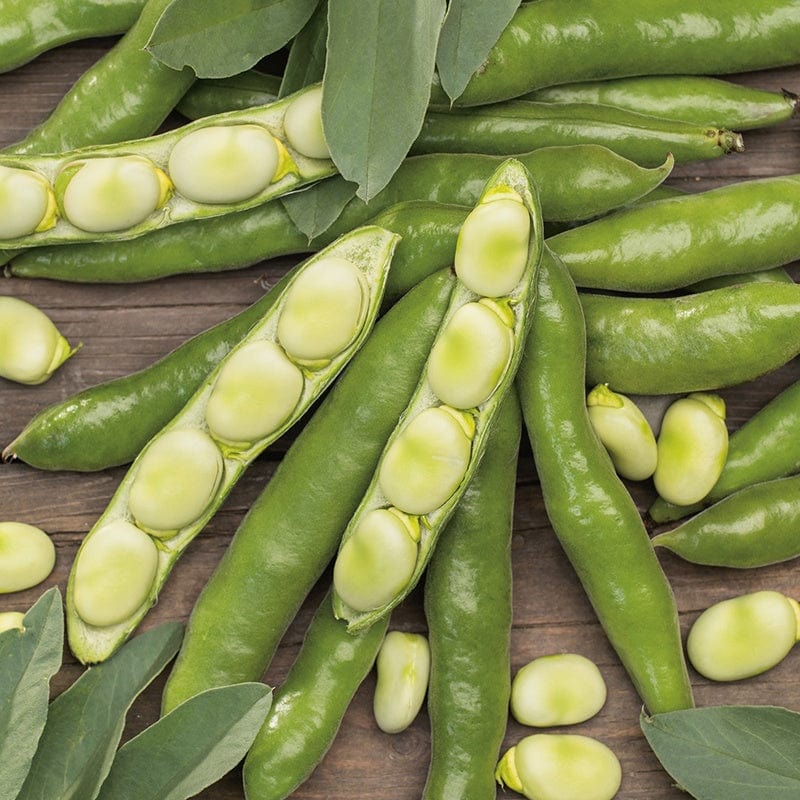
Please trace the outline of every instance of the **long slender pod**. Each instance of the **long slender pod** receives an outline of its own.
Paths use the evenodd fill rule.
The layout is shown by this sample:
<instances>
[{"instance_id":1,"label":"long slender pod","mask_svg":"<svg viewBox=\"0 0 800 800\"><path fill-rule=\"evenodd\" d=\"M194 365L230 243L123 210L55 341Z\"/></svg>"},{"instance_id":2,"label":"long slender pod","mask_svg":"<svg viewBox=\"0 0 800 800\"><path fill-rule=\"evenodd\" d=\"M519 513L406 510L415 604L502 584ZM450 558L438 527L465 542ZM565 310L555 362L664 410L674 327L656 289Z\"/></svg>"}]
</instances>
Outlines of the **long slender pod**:
<instances>
[{"instance_id":1,"label":"long slender pod","mask_svg":"<svg viewBox=\"0 0 800 800\"><path fill-rule=\"evenodd\" d=\"M566 270L548 250L540 268L537 303L524 358L516 382L549 519L590 600L605 631L650 713L661 713L694 705L682 648L676 603L666 578L658 562L635 504L617 475L607 454L592 429L585 406L585 336L579 298Z\"/></svg>"},{"instance_id":2,"label":"long slender pod","mask_svg":"<svg viewBox=\"0 0 800 800\"><path fill-rule=\"evenodd\" d=\"M423 796L424 800L448 800L457 796L474 800L494 800L496 793L494 771L507 723L510 688L510 634L512 618L511 539L521 417L516 391L508 395L499 412L483 461L439 540L427 570L424 597L431 656L431 669L427 706L431 724L431 761Z\"/></svg>"}]
</instances>

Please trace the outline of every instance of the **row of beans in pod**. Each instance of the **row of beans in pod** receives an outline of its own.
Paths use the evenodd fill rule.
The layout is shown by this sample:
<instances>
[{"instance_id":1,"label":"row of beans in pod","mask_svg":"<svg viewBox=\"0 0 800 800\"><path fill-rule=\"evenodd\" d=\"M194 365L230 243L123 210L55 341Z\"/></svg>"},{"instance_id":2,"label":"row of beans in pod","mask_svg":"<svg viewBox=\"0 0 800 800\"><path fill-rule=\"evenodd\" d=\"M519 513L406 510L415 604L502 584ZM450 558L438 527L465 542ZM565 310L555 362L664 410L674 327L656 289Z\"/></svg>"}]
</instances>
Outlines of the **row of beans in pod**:
<instances>
[{"instance_id":1,"label":"row of beans in pod","mask_svg":"<svg viewBox=\"0 0 800 800\"><path fill-rule=\"evenodd\" d=\"M145 140L91 147L55 155L3 156L0 161L0 241L4 247L21 247L86 240L100 235L123 239L189 219L217 215L252 206L335 172L322 134L319 87L313 87L269 106L205 119Z\"/></svg>"}]
</instances>

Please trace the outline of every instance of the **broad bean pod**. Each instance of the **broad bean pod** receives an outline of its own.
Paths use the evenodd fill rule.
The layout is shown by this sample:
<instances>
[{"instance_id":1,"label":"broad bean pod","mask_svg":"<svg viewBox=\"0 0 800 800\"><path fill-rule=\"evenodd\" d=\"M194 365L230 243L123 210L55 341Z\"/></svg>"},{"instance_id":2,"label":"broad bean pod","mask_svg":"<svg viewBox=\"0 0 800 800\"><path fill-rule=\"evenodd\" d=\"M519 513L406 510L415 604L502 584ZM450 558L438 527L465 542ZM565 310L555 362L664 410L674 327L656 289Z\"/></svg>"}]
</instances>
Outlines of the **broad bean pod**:
<instances>
[{"instance_id":1,"label":"broad bean pod","mask_svg":"<svg viewBox=\"0 0 800 800\"><path fill-rule=\"evenodd\" d=\"M367 203L353 197L330 228L311 242L295 225L281 202L270 202L248 210L169 227L129 241L35 248L16 257L6 269L8 275L30 278L37 277L80 282L129 282L147 280L178 273L217 271L243 267L274 256L307 251L364 222L397 203L414 200L466 206L473 206L488 176L502 162L502 157L473 154L438 154L407 158L385 189ZM582 145L568 148L545 148L518 157L536 179L543 218L549 221L569 221L589 219L643 197L663 182L673 167L670 159L658 168L643 168L599 145ZM308 188L302 195L311 207L320 202L326 186ZM338 175L323 182L344 182Z\"/></svg>"},{"instance_id":2,"label":"broad bean pod","mask_svg":"<svg viewBox=\"0 0 800 800\"><path fill-rule=\"evenodd\" d=\"M796 223L800 210L800 175L742 181L704 192L659 200L623 210L550 238L549 245L567 267L577 285L586 288L607 288L635 292L657 292L678 288L714 276L754 272L787 264L800 258L800 232Z\"/></svg>"},{"instance_id":3,"label":"broad bean pod","mask_svg":"<svg viewBox=\"0 0 800 800\"><path fill-rule=\"evenodd\" d=\"M795 475L754 484L728 495L677 527L653 537L653 546L662 547L693 563L711 566L737 568L753 568L781 562L800 556L800 476Z\"/></svg>"},{"instance_id":4,"label":"broad bean pod","mask_svg":"<svg viewBox=\"0 0 800 800\"><path fill-rule=\"evenodd\" d=\"M744 7L700 0L645 0L634 7L620 0L580 0L566 5L556 0L522 4L489 53L484 65L471 79L462 95L455 101L459 105L479 105L520 96L543 87L576 82L639 75L677 74L718 75L800 63L800 6L796 0L753 0Z\"/></svg>"},{"instance_id":5,"label":"broad bean pod","mask_svg":"<svg viewBox=\"0 0 800 800\"><path fill-rule=\"evenodd\" d=\"M387 442L373 478L343 534L333 571L333 605L335 616L347 620L349 630L357 631L389 613L415 586L426 567L439 536L480 463L498 409L510 387L521 358L534 298L535 275L543 248L541 215L530 175L521 163L510 159L495 171L460 231L454 259L457 282L445 318L415 392Z\"/></svg>"},{"instance_id":6,"label":"broad bean pod","mask_svg":"<svg viewBox=\"0 0 800 800\"><path fill-rule=\"evenodd\" d=\"M74 560L67 588L67 629L71 649L84 664L105 660L118 648L150 609L177 559L213 515L248 464L298 420L364 342L377 315L388 269L397 236L376 227L363 227L343 237L307 261L294 275L271 309L223 359L174 418L150 440L126 474L107 507L83 541Z\"/></svg>"},{"instance_id":7,"label":"broad bean pod","mask_svg":"<svg viewBox=\"0 0 800 800\"><path fill-rule=\"evenodd\" d=\"M302 647L285 680L275 691L272 706L244 761L243 774L245 797L251 800L283 800L308 778L332 744L345 713L354 695L373 665L388 625L388 618L367 630L353 635L333 616L329 592L318 609L306 633Z\"/></svg>"},{"instance_id":8,"label":"broad bean pod","mask_svg":"<svg viewBox=\"0 0 800 800\"><path fill-rule=\"evenodd\" d=\"M672 592L656 557L638 511L591 426L585 406L585 341L580 302L565 269L547 249L539 271L537 303L533 323L516 383L549 518L557 537L574 567L604 629L649 712L658 713L693 706L693 698L683 654L677 611Z\"/></svg>"},{"instance_id":9,"label":"broad bean pod","mask_svg":"<svg viewBox=\"0 0 800 800\"><path fill-rule=\"evenodd\" d=\"M495 798L494 770L506 728L510 687L510 634L512 617L510 544L512 530L517 456L521 429L521 417L516 393L511 391L501 407L485 455L471 483L442 534L426 571L424 599L431 651L431 671L427 705L431 728L431 759L422 800L442 800L458 796L479 800Z\"/></svg>"},{"instance_id":10,"label":"broad bean pod","mask_svg":"<svg viewBox=\"0 0 800 800\"><path fill-rule=\"evenodd\" d=\"M413 392L452 294L453 276L444 269L414 288L378 321L372 333L318 409L292 443L271 480L251 508L194 606L177 661L165 687L162 703L165 712L207 688L240 681L258 680L266 669L288 625L336 551L343 530L369 482L387 438ZM265 587L281 587L268 602L264 602ZM307 502L297 503L299 486ZM308 502L316 511L309 516Z\"/></svg>"},{"instance_id":11,"label":"broad bean pod","mask_svg":"<svg viewBox=\"0 0 800 800\"><path fill-rule=\"evenodd\" d=\"M220 113L268 104L278 99L282 78L252 70L237 75L220 79L200 79L195 82L176 105L176 110L188 119L192 120Z\"/></svg>"},{"instance_id":12,"label":"broad bean pod","mask_svg":"<svg viewBox=\"0 0 800 800\"><path fill-rule=\"evenodd\" d=\"M42 53L63 44L84 39L123 33L134 25L146 0L88 0L78 3L61 0L6 0L3 10L3 24L0 28L0 72L9 71L30 61Z\"/></svg>"},{"instance_id":13,"label":"broad bean pod","mask_svg":"<svg viewBox=\"0 0 800 800\"><path fill-rule=\"evenodd\" d=\"M160 135L119 144L93 146L58 154L0 157L0 179L9 201L17 200L19 215L46 200L47 209L28 225L24 233L0 225L0 247L24 247L67 242L126 239L186 220L222 215L258 205L302 185L335 173L335 168L327 153L309 149L302 133L319 116L320 105L306 102L314 86L267 106L205 118ZM302 109L303 120L295 122L296 109ZM12 179L15 193L9 196Z\"/></svg>"},{"instance_id":14,"label":"broad bean pod","mask_svg":"<svg viewBox=\"0 0 800 800\"><path fill-rule=\"evenodd\" d=\"M158 128L195 79L191 69L174 70L161 63L145 49L157 21L168 4L168 0L148 0L130 30L98 61L87 70L68 91L48 117L22 140L6 148L5 152L21 155L65 152L86 146L116 143L149 136Z\"/></svg>"},{"instance_id":15,"label":"broad bean pod","mask_svg":"<svg viewBox=\"0 0 800 800\"><path fill-rule=\"evenodd\" d=\"M577 103L551 103L517 100L480 107L440 112L431 111L426 115L419 135L412 147L412 152L420 153L443 152L484 152L500 155L509 155L542 147L587 144L600 144L635 162L649 166L657 166L671 155L678 164L716 158L728 153L744 151L744 143L740 134L733 131L642 114L615 107Z\"/></svg>"},{"instance_id":16,"label":"broad bean pod","mask_svg":"<svg viewBox=\"0 0 800 800\"><path fill-rule=\"evenodd\" d=\"M711 77L691 75L640 76L610 80L560 85L541 89L524 97L529 100L552 103L589 103L627 109L638 113L678 120L698 125L707 125L741 131L770 126L790 119L798 114L798 96L787 90L777 92L758 89Z\"/></svg>"},{"instance_id":17,"label":"broad bean pod","mask_svg":"<svg viewBox=\"0 0 800 800\"><path fill-rule=\"evenodd\" d=\"M743 284L676 298L613 297L590 294L581 295L587 330L587 379L590 384L605 382L619 392L648 395L671 394L717 389L742 383L769 372L790 361L800 352L800 284L758 283Z\"/></svg>"},{"instance_id":18,"label":"broad bean pod","mask_svg":"<svg viewBox=\"0 0 800 800\"><path fill-rule=\"evenodd\" d=\"M659 498L651 506L648 513L656 523L664 523L680 519L751 485L784 477L800 472L800 380L788 387L757 412L730 436L728 454L720 477L702 502L693 506L676 506Z\"/></svg>"}]
</instances>

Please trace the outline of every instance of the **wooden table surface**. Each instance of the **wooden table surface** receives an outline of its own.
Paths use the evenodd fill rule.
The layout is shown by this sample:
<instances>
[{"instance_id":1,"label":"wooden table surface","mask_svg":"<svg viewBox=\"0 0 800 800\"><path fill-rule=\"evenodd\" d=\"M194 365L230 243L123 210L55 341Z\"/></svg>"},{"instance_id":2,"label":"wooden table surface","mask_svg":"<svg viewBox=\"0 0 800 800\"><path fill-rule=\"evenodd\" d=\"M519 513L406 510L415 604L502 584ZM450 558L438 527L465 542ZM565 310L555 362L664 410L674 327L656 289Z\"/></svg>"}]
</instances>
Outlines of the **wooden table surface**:
<instances>
[{"instance_id":1,"label":"wooden table surface","mask_svg":"<svg viewBox=\"0 0 800 800\"><path fill-rule=\"evenodd\" d=\"M123 286L75 285L45 280L0 279L0 293L26 299L46 311L70 340L83 342L82 350L41 387L22 387L0 379L0 445L6 445L38 410L81 389L146 366L189 337L249 305L294 262L289 259L260 264L245 270L208 276L182 276L145 284ZM512 670L542 654L571 651L586 655L598 664L609 686L608 702L598 716L573 730L604 740L620 758L624 775L619 800L677 800L685 795L673 786L646 745L638 726L640 703L598 624L547 522L529 450L523 449L520 462L513 543L514 587L514 623L512 635ZM406 800L420 796L429 758L429 726L424 711L410 729L394 737L380 732L371 717L371 698L375 680L372 674L361 688L326 759L294 798ZM46 587L57 584L64 591L72 558L81 539L105 507L124 471L120 468L94 474L42 473L21 463L0 465L0 517L36 524L51 534L58 550L55 571L41 587L0 598L0 610L26 610ZM186 620L196 596L216 564L244 513L271 475L281 452L267 452L247 472L216 516L181 559L142 630L168 620ZM111 39L63 47L10 74L0 76L0 147L13 143L46 116L72 81L111 45ZM700 611L725 597L769 587L800 598L800 576L794 562L747 572L694 567L666 554L659 554L677 598L684 635ZM766 131L745 134L747 153L678 168L668 182L693 192L743 178L800 172L800 124L795 120ZM713 684L692 672L697 704L780 704L800 711L800 654L795 653L764 676L731 684ZM732 431L782 389L800 378L800 359L748 385L723 391ZM326 574L289 630L265 679L271 685L279 684L296 654L305 628L331 575ZM156 719L163 676L132 706L125 739ZM769 89L800 89L800 67L737 77L740 82ZM416 631L425 630L419 591L394 616L393 627ZM236 770L199 796L208 800L238 800L244 797ZM80 675L80 667L67 652L63 669L52 682L54 696ZM630 487L643 514L655 495L650 485ZM504 749L531 731L510 722Z\"/></svg>"}]
</instances>

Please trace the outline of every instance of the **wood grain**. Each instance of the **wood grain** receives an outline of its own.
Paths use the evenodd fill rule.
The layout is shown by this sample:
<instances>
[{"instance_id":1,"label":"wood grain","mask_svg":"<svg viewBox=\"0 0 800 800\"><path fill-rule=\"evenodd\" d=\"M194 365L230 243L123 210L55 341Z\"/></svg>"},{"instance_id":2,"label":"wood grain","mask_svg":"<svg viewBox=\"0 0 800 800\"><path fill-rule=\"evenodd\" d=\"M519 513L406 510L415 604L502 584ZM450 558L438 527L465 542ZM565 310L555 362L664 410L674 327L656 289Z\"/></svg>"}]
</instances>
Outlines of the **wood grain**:
<instances>
[{"instance_id":1,"label":"wood grain","mask_svg":"<svg viewBox=\"0 0 800 800\"><path fill-rule=\"evenodd\" d=\"M236 272L205 276L180 276L147 284L127 286L66 285L58 282L11 279L0 281L0 293L24 298L45 310L70 340L83 342L83 350L42 387L23 387L0 380L0 445L9 442L36 411L83 388L146 366L192 335L229 316L256 299L293 262L286 258ZM673 786L648 749L638 727L639 701L603 634L547 522L529 451L525 447L520 460L513 546L514 584L513 670L537 655L561 651L579 651L597 662L609 686L609 700L601 713L578 729L608 743L620 758L624 774L619 800L678 800L685 795ZM297 799L408 800L420 796L429 757L429 728L424 712L408 731L393 737L379 732L372 719L370 702L375 678L370 676L355 698L332 749L310 780L292 796ZM64 590L70 564L81 538L103 510L124 471L116 469L97 474L43 473L19 463L0 465L0 519L16 519L41 526L52 535L58 552L55 572L40 588L0 598L0 610L26 610L44 588L57 584ZM11 143L44 118L73 80L112 44L111 38L63 47L10 74L0 76L0 147ZM179 563L143 629L168 620L184 620L247 509L271 475L276 459L267 455L258 460L228 498L223 508ZM679 168L668 182L694 191L745 178L800 172L800 125L794 120L769 130L746 134L747 153ZM770 587L800 598L800 578L793 563L744 572L693 567L666 553L660 557L676 593L684 635L697 614L714 601L739 593ZM749 703L779 704L800 710L800 671L796 654L762 677L733 684L713 684L692 673L698 704ZM783 368L748 385L724 391L732 431L776 393L800 377L798 359ZM330 576L327 572L287 633L265 680L272 685L280 683L298 650L304 630ZM133 707L124 737L128 738L157 718L163 676ZM769 89L800 88L800 68L737 76L738 82ZM418 632L425 629L419 590L396 613L393 626ZM236 770L199 796L208 800L241 800L244 796ZM81 673L68 651L63 669L53 681L53 695L61 692ZM642 513L655 496L650 485L630 486ZM507 730L506 746L529 732L511 721ZM265 603L279 587L265 587Z\"/></svg>"}]
</instances>

